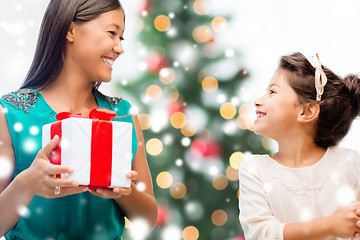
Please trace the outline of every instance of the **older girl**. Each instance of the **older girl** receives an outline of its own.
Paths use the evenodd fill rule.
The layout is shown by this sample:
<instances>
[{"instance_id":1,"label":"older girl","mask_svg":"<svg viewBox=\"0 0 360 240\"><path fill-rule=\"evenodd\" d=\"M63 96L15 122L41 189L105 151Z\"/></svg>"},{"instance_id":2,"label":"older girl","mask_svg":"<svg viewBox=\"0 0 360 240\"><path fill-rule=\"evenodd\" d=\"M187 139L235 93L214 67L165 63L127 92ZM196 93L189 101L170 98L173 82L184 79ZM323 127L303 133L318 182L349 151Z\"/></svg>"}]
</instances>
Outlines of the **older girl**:
<instances>
[{"instance_id":1,"label":"older girl","mask_svg":"<svg viewBox=\"0 0 360 240\"><path fill-rule=\"evenodd\" d=\"M127 173L127 177L133 180L130 188L99 189L95 191L79 185L78 181L54 178L56 174L73 172L69 167L52 165L49 161L49 156L60 140L56 137L41 150L41 126L56 121L55 115L60 112L82 113L85 117L93 107L103 107L115 111L119 117L129 114L130 103L120 98L110 98L97 91L100 84L111 80L112 66L114 62L124 51L121 43L123 39L125 18L123 10L118 0L51 0L44 15L34 59L27 76L20 90L4 95L0 101L0 155L14 166L14 172L6 178L0 178L0 236L5 235L6 239L120 239L124 229L124 216L131 218L143 218L148 222L150 230L155 224L157 217L157 207L153 193L150 173L145 154L142 133L136 116L121 119L133 123L133 140L132 145L133 159L132 172ZM145 191L140 191L136 187L139 182L145 185Z\"/></svg>"}]
</instances>

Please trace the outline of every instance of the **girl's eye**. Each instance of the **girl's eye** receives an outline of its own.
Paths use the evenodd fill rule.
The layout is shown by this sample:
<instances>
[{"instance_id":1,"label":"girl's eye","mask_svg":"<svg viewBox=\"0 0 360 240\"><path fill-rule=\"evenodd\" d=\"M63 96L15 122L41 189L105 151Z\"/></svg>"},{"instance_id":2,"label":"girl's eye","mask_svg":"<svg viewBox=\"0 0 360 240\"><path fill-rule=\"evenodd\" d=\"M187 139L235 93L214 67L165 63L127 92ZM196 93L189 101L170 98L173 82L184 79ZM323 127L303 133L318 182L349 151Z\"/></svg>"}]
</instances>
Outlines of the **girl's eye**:
<instances>
[{"instance_id":1,"label":"girl's eye","mask_svg":"<svg viewBox=\"0 0 360 240\"><path fill-rule=\"evenodd\" d=\"M273 91L275 90L269 89L269 94L272 95L277 92Z\"/></svg>"},{"instance_id":2,"label":"girl's eye","mask_svg":"<svg viewBox=\"0 0 360 240\"><path fill-rule=\"evenodd\" d=\"M113 31L109 31L109 33L113 36L117 35L115 34L117 33Z\"/></svg>"}]
</instances>

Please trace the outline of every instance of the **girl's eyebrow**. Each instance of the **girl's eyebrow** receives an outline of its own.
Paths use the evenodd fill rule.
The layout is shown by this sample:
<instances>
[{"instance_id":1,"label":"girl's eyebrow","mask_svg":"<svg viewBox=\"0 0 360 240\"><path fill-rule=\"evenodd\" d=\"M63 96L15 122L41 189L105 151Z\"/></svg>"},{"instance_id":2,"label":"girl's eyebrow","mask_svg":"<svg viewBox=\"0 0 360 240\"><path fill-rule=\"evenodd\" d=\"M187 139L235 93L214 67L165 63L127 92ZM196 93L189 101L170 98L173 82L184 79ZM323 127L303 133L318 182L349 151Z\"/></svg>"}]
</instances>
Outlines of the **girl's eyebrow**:
<instances>
[{"instance_id":1,"label":"girl's eyebrow","mask_svg":"<svg viewBox=\"0 0 360 240\"><path fill-rule=\"evenodd\" d=\"M273 86L277 87L281 87L277 84L273 83L274 84L271 84L270 83L269 88L271 87L275 87Z\"/></svg>"},{"instance_id":2,"label":"girl's eyebrow","mask_svg":"<svg viewBox=\"0 0 360 240\"><path fill-rule=\"evenodd\" d=\"M120 26L114 23L112 23L107 26L114 26L118 31L120 28ZM123 28L122 32L123 34L124 30Z\"/></svg>"}]
</instances>

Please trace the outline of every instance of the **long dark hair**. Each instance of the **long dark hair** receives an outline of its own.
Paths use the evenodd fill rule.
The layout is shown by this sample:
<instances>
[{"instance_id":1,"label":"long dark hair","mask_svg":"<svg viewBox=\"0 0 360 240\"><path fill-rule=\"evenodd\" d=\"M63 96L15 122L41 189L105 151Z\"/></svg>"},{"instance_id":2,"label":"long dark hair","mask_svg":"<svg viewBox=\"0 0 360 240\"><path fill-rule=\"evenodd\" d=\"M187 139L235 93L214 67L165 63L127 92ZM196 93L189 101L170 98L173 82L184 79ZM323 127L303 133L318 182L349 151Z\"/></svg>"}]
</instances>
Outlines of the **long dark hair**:
<instances>
[{"instance_id":1,"label":"long dark hair","mask_svg":"<svg viewBox=\"0 0 360 240\"><path fill-rule=\"evenodd\" d=\"M119 9L124 12L119 0L51 0L48 6L42 21L37 44L33 61L25 79L20 89L29 88L35 88L39 90L43 88L57 78L63 66L63 62L66 36L72 22L80 24L94 19L103 13L114 10ZM100 83L93 83L93 89L101 95L98 90Z\"/></svg>"},{"instance_id":2,"label":"long dark hair","mask_svg":"<svg viewBox=\"0 0 360 240\"><path fill-rule=\"evenodd\" d=\"M303 54L299 53L281 57L279 68L288 71L287 78L291 86L297 94L299 99L300 103L318 103L320 107L320 113L318 117L314 139L314 143L323 148L334 146L347 134L353 121L360 114L360 78L356 75L350 74L344 78L337 75L327 67L323 66L322 67L328 79L327 83L324 88L324 92L320 101L316 101L315 76L315 69Z\"/></svg>"}]
</instances>

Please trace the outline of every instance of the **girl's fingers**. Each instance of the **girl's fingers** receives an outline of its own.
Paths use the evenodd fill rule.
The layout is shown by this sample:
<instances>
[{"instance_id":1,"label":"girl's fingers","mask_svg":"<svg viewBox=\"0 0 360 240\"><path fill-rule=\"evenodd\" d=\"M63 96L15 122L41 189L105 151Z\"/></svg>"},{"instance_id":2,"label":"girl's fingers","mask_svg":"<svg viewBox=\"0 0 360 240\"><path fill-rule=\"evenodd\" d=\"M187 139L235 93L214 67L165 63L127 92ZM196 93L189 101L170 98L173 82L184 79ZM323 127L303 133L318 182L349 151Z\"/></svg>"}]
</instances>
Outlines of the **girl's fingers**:
<instances>
[{"instance_id":1,"label":"girl's fingers","mask_svg":"<svg viewBox=\"0 0 360 240\"><path fill-rule=\"evenodd\" d=\"M130 195L132 191L132 190L131 188L127 188L115 187L113 190L114 193L120 193L122 195Z\"/></svg>"},{"instance_id":2,"label":"girl's fingers","mask_svg":"<svg viewBox=\"0 0 360 240\"><path fill-rule=\"evenodd\" d=\"M67 179L62 179L51 177L49 179L48 185L53 188L58 187L71 187L69 188L77 187L79 186L79 182L77 180Z\"/></svg>"},{"instance_id":3,"label":"girl's fingers","mask_svg":"<svg viewBox=\"0 0 360 240\"><path fill-rule=\"evenodd\" d=\"M138 173L135 171L131 171L127 173L126 176L128 178L131 180L136 180L138 176Z\"/></svg>"},{"instance_id":4,"label":"girl's fingers","mask_svg":"<svg viewBox=\"0 0 360 240\"><path fill-rule=\"evenodd\" d=\"M88 191L88 187L80 186L78 187L60 187L60 193L59 195L55 195L55 188L52 188L51 194L53 198L66 196L69 195L76 194Z\"/></svg>"},{"instance_id":5,"label":"girl's fingers","mask_svg":"<svg viewBox=\"0 0 360 240\"><path fill-rule=\"evenodd\" d=\"M51 154L54 149L58 146L59 142L59 137L57 134L52 140L48 142L46 146L39 151L40 155L47 157Z\"/></svg>"},{"instance_id":6,"label":"girl's fingers","mask_svg":"<svg viewBox=\"0 0 360 240\"><path fill-rule=\"evenodd\" d=\"M68 173L73 173L74 170L71 168L67 166L57 165L55 165L51 164L48 168L46 172L49 175L63 174Z\"/></svg>"}]
</instances>

